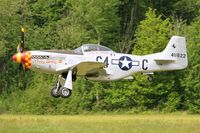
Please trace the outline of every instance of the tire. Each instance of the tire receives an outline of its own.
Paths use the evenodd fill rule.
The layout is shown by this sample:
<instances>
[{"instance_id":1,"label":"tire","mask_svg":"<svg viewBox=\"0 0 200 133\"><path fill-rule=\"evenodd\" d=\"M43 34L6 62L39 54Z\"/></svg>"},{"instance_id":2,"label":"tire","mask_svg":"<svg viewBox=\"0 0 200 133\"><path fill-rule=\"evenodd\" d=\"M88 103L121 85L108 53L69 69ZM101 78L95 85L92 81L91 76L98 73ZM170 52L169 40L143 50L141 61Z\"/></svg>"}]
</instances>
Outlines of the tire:
<instances>
[{"instance_id":1,"label":"tire","mask_svg":"<svg viewBox=\"0 0 200 133\"><path fill-rule=\"evenodd\" d=\"M149 82L153 82L153 76L149 75L147 78Z\"/></svg>"},{"instance_id":2,"label":"tire","mask_svg":"<svg viewBox=\"0 0 200 133\"><path fill-rule=\"evenodd\" d=\"M51 96L55 98L61 97L60 96L59 92L57 92L57 87L53 87L51 91Z\"/></svg>"},{"instance_id":3,"label":"tire","mask_svg":"<svg viewBox=\"0 0 200 133\"><path fill-rule=\"evenodd\" d=\"M69 98L67 97L71 96L72 90L69 89L64 87L61 87L59 91L60 96L63 98Z\"/></svg>"}]
</instances>

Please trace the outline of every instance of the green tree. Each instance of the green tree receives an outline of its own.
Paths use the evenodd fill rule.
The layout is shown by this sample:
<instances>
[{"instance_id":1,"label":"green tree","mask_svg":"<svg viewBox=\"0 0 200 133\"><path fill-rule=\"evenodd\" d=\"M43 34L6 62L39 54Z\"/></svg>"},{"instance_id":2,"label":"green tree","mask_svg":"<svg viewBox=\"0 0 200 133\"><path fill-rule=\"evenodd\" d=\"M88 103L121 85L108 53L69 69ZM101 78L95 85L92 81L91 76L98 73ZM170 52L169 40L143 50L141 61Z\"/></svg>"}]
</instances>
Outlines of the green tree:
<instances>
[{"instance_id":1,"label":"green tree","mask_svg":"<svg viewBox=\"0 0 200 133\"><path fill-rule=\"evenodd\" d=\"M132 86L137 89L137 93L141 96L138 96L138 105L148 108L155 108L162 109L164 108L169 111L173 111L179 108L180 108L181 100L182 99L178 98L181 93L180 89L181 91L180 81L178 80L180 77L178 72L164 72L160 73L155 73L154 75L154 79L153 83L148 83L147 79L142 75L136 75L136 76L137 81ZM160 52L165 48L173 32L172 29L173 25L171 23L169 19L162 20L162 16L160 15L156 15L156 10L149 8L149 12L148 10L146 14L146 19L140 22L140 25L139 25L135 35L137 40L136 39L136 44L133 53L142 55L147 54L153 53Z\"/></svg>"},{"instance_id":2,"label":"green tree","mask_svg":"<svg viewBox=\"0 0 200 133\"><path fill-rule=\"evenodd\" d=\"M199 15L199 12L200 4L199 0L167 0L161 0L157 1L151 0L150 3L151 7L155 9L161 14L163 14L163 17L170 17L172 16L177 18L180 19L180 18L184 20L188 23L190 23L193 19Z\"/></svg>"},{"instance_id":3,"label":"green tree","mask_svg":"<svg viewBox=\"0 0 200 133\"><path fill-rule=\"evenodd\" d=\"M97 40L96 43L100 43L101 42L108 45L110 43L108 42L113 42L113 40L118 39L119 29L119 19L117 15L117 11L119 3L119 0L108 0L110 1L104 0L99 1L95 0L78 0L76 1L72 1L72 10L75 12L77 19L78 17L81 22L81 24L89 31L90 35L90 37L94 38Z\"/></svg>"},{"instance_id":4,"label":"green tree","mask_svg":"<svg viewBox=\"0 0 200 133\"><path fill-rule=\"evenodd\" d=\"M200 81L199 83L200 77L200 37L200 30L199 32L200 24L200 17L197 17L191 24L188 28L187 36L188 48L189 65L187 70L185 72L185 78L182 82L182 83L185 87L186 95L186 105L191 112L196 113L200 113Z\"/></svg>"},{"instance_id":5,"label":"green tree","mask_svg":"<svg viewBox=\"0 0 200 133\"><path fill-rule=\"evenodd\" d=\"M0 0L0 39L0 94L0 112L6 112L26 114L75 114L87 111L105 111L126 110L138 108L142 110L155 109L167 111L173 111L187 109L193 113L199 113L200 108L199 81L200 77L199 70L199 48L200 37L199 34L200 25L199 10L200 0L195 0L191 1L185 0L174 0L172 1L162 0L157 1L131 0L43 0ZM187 35L188 45L189 68L185 70L169 72L155 73L153 82L148 82L145 75L138 74L134 75L135 81L119 81L108 83L101 83L88 81L82 78L78 78L74 85L73 96L66 100L52 98L49 93L50 89L55 83L57 79L57 75L49 75L27 71L25 75L19 71L19 65L12 62L11 57L16 52L16 48L20 41L20 30L21 25L25 27L25 50L46 49L72 49L77 47L84 43L100 43L122 52L138 54L143 55L162 51L172 35ZM153 8L148 10L149 6Z\"/></svg>"},{"instance_id":6,"label":"green tree","mask_svg":"<svg viewBox=\"0 0 200 133\"><path fill-rule=\"evenodd\" d=\"M120 19L120 37L118 45L117 45L120 52L126 53L130 53L133 47L134 47L135 41L135 37L133 33L135 33L137 27L140 21L145 18L145 13L148 8L148 6L149 2L138 0L121 0L121 3L118 10Z\"/></svg>"},{"instance_id":7,"label":"green tree","mask_svg":"<svg viewBox=\"0 0 200 133\"><path fill-rule=\"evenodd\" d=\"M140 22L140 24L138 27L135 35L137 39L136 40L136 45L135 45L133 53L136 54L148 54L162 51L165 47L171 35L172 24L170 23L169 19L162 20L161 15L157 16L155 11L157 11L150 8L149 7L149 11L146 12L146 19Z\"/></svg>"}]
</instances>

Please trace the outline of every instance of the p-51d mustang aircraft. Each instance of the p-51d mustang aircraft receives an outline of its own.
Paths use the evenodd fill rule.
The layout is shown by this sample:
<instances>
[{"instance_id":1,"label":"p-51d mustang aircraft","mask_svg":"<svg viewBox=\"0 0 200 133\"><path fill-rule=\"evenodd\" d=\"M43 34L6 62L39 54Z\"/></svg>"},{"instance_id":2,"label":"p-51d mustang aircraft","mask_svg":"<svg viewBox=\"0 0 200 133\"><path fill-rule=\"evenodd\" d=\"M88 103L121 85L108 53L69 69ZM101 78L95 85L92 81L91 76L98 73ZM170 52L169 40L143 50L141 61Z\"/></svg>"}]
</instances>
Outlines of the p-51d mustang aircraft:
<instances>
[{"instance_id":1,"label":"p-51d mustang aircraft","mask_svg":"<svg viewBox=\"0 0 200 133\"><path fill-rule=\"evenodd\" d=\"M44 50L28 51L24 51L24 30L22 27L21 32L21 42L18 48L18 53L12 56L12 60L21 64L24 68L42 72L54 74L58 74L59 76L56 86L51 90L51 95L56 98L60 96L64 98L68 98L72 92L72 81L76 81L76 76L82 76L89 80L102 81L109 81L123 79L130 79L134 73L151 73L157 71L162 71L177 70L186 68L188 64L187 54L186 47L186 41L184 37L177 36L173 36L170 40L166 47L162 52L140 56L120 53L117 53L108 48L107 47L95 44L85 44L78 48L72 51L56 50Z\"/></svg>"}]
</instances>

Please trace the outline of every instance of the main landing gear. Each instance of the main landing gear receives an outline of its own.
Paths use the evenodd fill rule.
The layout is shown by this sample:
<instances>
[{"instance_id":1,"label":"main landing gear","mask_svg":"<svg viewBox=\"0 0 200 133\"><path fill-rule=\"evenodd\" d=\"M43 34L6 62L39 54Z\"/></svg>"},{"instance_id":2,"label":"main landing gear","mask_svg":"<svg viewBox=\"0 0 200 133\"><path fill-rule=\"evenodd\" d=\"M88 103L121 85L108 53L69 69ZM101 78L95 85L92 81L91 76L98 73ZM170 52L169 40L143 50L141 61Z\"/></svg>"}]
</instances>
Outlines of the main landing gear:
<instances>
[{"instance_id":1,"label":"main landing gear","mask_svg":"<svg viewBox=\"0 0 200 133\"><path fill-rule=\"evenodd\" d=\"M51 91L51 96L53 96L55 98L62 97L63 98L67 98L71 96L72 92L73 91L69 89L64 87L60 87L58 90L56 87L53 87Z\"/></svg>"},{"instance_id":2,"label":"main landing gear","mask_svg":"<svg viewBox=\"0 0 200 133\"><path fill-rule=\"evenodd\" d=\"M69 70L67 74L65 74L59 75L59 78L57 83L56 86L52 88L51 92L51 96L53 96L55 98L61 97L63 98L67 98L71 96L72 92L72 80L73 82L75 78L76 80L76 75L74 74L72 74L72 70Z\"/></svg>"}]
</instances>

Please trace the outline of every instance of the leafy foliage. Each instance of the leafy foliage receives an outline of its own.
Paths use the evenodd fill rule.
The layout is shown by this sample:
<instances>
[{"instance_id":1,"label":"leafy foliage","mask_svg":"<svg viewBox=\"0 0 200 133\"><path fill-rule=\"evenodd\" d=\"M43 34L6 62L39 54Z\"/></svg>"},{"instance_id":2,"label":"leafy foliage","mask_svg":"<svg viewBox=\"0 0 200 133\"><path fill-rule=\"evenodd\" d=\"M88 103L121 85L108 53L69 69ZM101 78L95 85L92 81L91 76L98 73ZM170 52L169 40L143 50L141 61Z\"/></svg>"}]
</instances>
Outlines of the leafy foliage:
<instances>
[{"instance_id":1,"label":"leafy foliage","mask_svg":"<svg viewBox=\"0 0 200 133\"><path fill-rule=\"evenodd\" d=\"M149 9L146 13L146 19L140 22L140 25L139 25L135 35L137 39L136 41L136 45L134 49L134 51L137 52L133 54L148 54L158 52L163 50L167 43L170 37L170 32L172 28L172 24L170 23L169 19L162 20L161 17L161 15L157 16L155 12L156 11L151 8L149 8Z\"/></svg>"},{"instance_id":2,"label":"leafy foliage","mask_svg":"<svg viewBox=\"0 0 200 133\"><path fill-rule=\"evenodd\" d=\"M200 73L199 69L200 57L200 32L199 34L200 24L199 10L200 0L189 1L185 0L163 1L147 1L135 0L131 1L127 0L73 0L26 0L0 0L0 26L1 30L0 35L0 96L0 112L5 113L6 112L21 114L74 114L95 111L118 111L137 110L141 111L150 110L156 110L170 112L180 110L185 110L194 113L200 113L200 83L199 85ZM84 43L101 43L117 51L136 54L148 54L162 51L172 35L181 35L186 36L188 43L188 48L189 66L186 70L171 72L155 73L153 82L147 82L147 75L138 74L134 75L135 81L118 81L106 83L101 83L88 81L82 78L78 78L74 85L73 96L66 100L62 99L54 99L48 94L57 79L57 75L49 75L27 71L25 75L18 70L18 66L10 60L11 56L16 52L16 47L20 40L19 29L22 24L25 28L25 49L72 49L77 47Z\"/></svg>"},{"instance_id":3,"label":"leafy foliage","mask_svg":"<svg viewBox=\"0 0 200 133\"><path fill-rule=\"evenodd\" d=\"M200 37L199 30L195 30L200 28L200 17L197 17L188 28L188 35L187 33L188 41L189 46L188 44L189 54L188 52L189 60L189 68L186 72L185 70L186 75L184 80L182 84L185 86L186 90L186 104L191 112L195 113L199 113L200 105L200 89L199 91L200 85L200 81L199 83L200 77L200 71L199 73L200 67L200 57L199 59L200 51Z\"/></svg>"}]
</instances>

